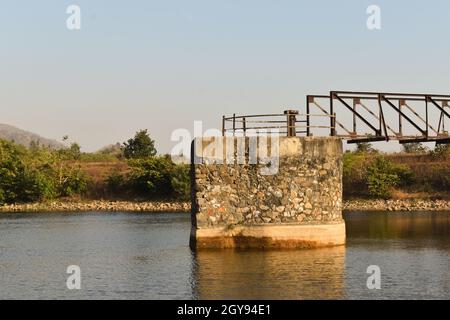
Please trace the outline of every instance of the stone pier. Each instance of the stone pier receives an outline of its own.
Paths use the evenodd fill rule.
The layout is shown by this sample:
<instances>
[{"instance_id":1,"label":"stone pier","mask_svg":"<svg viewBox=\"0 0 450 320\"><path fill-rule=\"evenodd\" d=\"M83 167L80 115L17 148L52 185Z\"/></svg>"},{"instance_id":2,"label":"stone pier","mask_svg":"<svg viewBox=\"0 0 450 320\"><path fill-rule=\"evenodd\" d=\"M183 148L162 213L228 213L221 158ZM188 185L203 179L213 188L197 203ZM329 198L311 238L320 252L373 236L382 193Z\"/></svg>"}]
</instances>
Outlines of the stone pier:
<instances>
[{"instance_id":1,"label":"stone pier","mask_svg":"<svg viewBox=\"0 0 450 320\"><path fill-rule=\"evenodd\" d=\"M334 137L280 137L269 143L260 144L260 138L228 137L213 137L194 140L192 150L191 180L192 184L192 216L191 247L196 248L309 248L340 245L345 244L345 224L342 217L342 141ZM267 149L264 157L251 155L256 151L259 156L263 147ZM225 158L226 153L232 157Z\"/></svg>"}]
</instances>

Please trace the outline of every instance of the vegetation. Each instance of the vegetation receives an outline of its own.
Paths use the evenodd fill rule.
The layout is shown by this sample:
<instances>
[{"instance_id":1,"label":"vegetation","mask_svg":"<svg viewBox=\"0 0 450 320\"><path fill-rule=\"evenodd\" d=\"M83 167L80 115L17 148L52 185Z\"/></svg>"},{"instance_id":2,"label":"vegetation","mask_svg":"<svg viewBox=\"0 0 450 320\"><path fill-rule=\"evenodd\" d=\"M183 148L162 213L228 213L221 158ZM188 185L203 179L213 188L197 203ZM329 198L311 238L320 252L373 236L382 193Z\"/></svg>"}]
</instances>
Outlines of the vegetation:
<instances>
[{"instance_id":1,"label":"vegetation","mask_svg":"<svg viewBox=\"0 0 450 320\"><path fill-rule=\"evenodd\" d=\"M450 153L448 147L436 146L434 150L429 151L420 144L412 144L404 149L404 154L394 154L388 155L375 151L369 144L363 148L359 148L354 152L347 152L344 156L343 181L344 198L359 197L384 198L391 198L395 192L401 192L405 194L412 193L425 193L448 197L449 184L450 180L449 176L450 170Z\"/></svg>"},{"instance_id":2,"label":"vegetation","mask_svg":"<svg viewBox=\"0 0 450 320\"><path fill-rule=\"evenodd\" d=\"M44 201L64 197L107 197L149 200L154 199L172 199L187 200L189 196L189 166L174 164L169 156L157 156L153 141L145 129L136 133L135 137L122 145L118 144L103 149L96 153L83 153L77 143L72 143L67 147L56 150L41 146L37 143L31 143L29 148L9 142L0 139L0 204L40 201ZM110 169L114 163L123 163L117 169ZM104 168L99 176L98 167ZM68 141L67 135L62 141ZM123 164L124 156L128 159Z\"/></svg>"},{"instance_id":3,"label":"vegetation","mask_svg":"<svg viewBox=\"0 0 450 320\"><path fill-rule=\"evenodd\" d=\"M147 199L157 199L166 198L184 200L188 200L190 193L189 166L175 164L168 155L162 156L156 156L156 150L154 146L154 142L149 136L146 130L139 130L133 138L123 145L123 153L127 161L129 172L124 174L116 171L111 173L107 178L107 184L111 193L115 195L124 195L137 197Z\"/></svg>"},{"instance_id":4,"label":"vegetation","mask_svg":"<svg viewBox=\"0 0 450 320\"><path fill-rule=\"evenodd\" d=\"M377 155L367 169L366 183L367 183L368 194L373 197L380 198L389 198L391 195L391 190L395 187L408 185L412 180L412 172L407 166L393 163L393 162L382 155Z\"/></svg>"},{"instance_id":5,"label":"vegetation","mask_svg":"<svg viewBox=\"0 0 450 320\"><path fill-rule=\"evenodd\" d=\"M153 200L188 200L190 196L190 166L175 164L168 155L158 155L153 142L146 130L140 130L124 144L117 143L104 148L94 153L83 153L77 143L68 143L68 137L62 138L66 143L66 148L52 149L32 142L28 148L11 142L0 140L0 204L41 201L71 197L80 197L94 199ZM388 198L402 194L422 194L448 197L450 188L450 147L440 144L430 151L419 144L406 144L402 153L394 154L384 154L374 149L369 142L358 145L355 152L344 153L343 180L344 198Z\"/></svg>"},{"instance_id":6,"label":"vegetation","mask_svg":"<svg viewBox=\"0 0 450 320\"><path fill-rule=\"evenodd\" d=\"M428 150L423 144L415 142L416 143L407 143L403 144L402 148L405 153L416 154L425 154Z\"/></svg>"},{"instance_id":7,"label":"vegetation","mask_svg":"<svg viewBox=\"0 0 450 320\"><path fill-rule=\"evenodd\" d=\"M147 130L140 130L135 134L134 138L129 139L128 141L124 143L123 152L125 158L130 159L134 159L150 157L154 157L157 152L154 145L154 140L152 140L148 134Z\"/></svg>"},{"instance_id":8,"label":"vegetation","mask_svg":"<svg viewBox=\"0 0 450 320\"><path fill-rule=\"evenodd\" d=\"M70 163L66 160L76 158L74 151L76 148L63 149L55 151L47 148L33 148L28 149L10 142L0 140L0 203L9 203L46 200L58 197L80 195L85 192L88 184L88 178L81 170L80 165L74 162Z\"/></svg>"},{"instance_id":9,"label":"vegetation","mask_svg":"<svg viewBox=\"0 0 450 320\"><path fill-rule=\"evenodd\" d=\"M438 144L430 153L430 155L435 159L446 159L450 157L450 145L442 144Z\"/></svg>"}]
</instances>

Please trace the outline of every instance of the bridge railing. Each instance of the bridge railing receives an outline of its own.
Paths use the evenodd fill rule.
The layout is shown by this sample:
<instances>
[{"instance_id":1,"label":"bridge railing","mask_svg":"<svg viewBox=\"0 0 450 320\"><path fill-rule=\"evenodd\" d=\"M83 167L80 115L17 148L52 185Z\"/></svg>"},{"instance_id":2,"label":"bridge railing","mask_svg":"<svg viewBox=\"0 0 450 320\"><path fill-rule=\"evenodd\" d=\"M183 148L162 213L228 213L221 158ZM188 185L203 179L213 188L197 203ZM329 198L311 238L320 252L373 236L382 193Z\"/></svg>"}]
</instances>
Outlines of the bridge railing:
<instances>
[{"instance_id":1,"label":"bridge railing","mask_svg":"<svg viewBox=\"0 0 450 320\"><path fill-rule=\"evenodd\" d=\"M276 132L281 135L293 136L302 135L310 135L311 129L331 129L333 128L327 125L314 124L308 123L308 119L315 118L322 118L331 119L330 122L333 127L335 115L323 114L301 114L296 110L287 110L280 114L239 115L233 114L233 116L228 117L222 116L222 134L242 135L245 136L252 133L263 134L264 132L271 133Z\"/></svg>"}]
</instances>

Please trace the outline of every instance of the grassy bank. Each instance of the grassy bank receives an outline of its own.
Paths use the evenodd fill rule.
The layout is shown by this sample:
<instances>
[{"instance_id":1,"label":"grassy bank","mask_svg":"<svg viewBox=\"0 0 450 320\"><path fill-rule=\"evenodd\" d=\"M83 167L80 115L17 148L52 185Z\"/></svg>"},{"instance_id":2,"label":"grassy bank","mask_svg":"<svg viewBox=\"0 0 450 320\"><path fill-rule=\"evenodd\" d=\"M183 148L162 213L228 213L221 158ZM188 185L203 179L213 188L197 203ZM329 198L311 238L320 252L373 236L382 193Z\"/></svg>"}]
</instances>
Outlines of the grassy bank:
<instances>
[{"instance_id":1,"label":"grassy bank","mask_svg":"<svg viewBox=\"0 0 450 320\"><path fill-rule=\"evenodd\" d=\"M142 211L139 204L134 210L130 203L179 203L189 201L190 189L189 166L175 164L168 155L157 156L151 139L145 131L138 131L136 136L122 145L118 144L95 153L82 153L77 143L63 149L54 150L36 145L26 148L13 143L0 140L0 206L5 205L3 210L22 208L26 211L38 208L44 211L53 210L65 210L65 204L71 210L107 210L116 208L121 211L129 211L125 206L129 206L131 211ZM346 152L343 158L343 197L351 203L369 203L376 204L375 200L406 200L426 200L433 204L438 200L450 200L450 149L446 146L441 146L429 151L419 149L409 152L386 154L367 148L359 148L357 152ZM147 211L157 210L149 204L143 208ZM383 208L390 208L390 205L377 205Z\"/></svg>"},{"instance_id":2,"label":"grassy bank","mask_svg":"<svg viewBox=\"0 0 450 320\"><path fill-rule=\"evenodd\" d=\"M375 152L353 152L344 154L343 190L344 194L344 199L395 199L450 199L450 153L445 153L437 155L433 153L415 154L402 153L386 154Z\"/></svg>"}]
</instances>

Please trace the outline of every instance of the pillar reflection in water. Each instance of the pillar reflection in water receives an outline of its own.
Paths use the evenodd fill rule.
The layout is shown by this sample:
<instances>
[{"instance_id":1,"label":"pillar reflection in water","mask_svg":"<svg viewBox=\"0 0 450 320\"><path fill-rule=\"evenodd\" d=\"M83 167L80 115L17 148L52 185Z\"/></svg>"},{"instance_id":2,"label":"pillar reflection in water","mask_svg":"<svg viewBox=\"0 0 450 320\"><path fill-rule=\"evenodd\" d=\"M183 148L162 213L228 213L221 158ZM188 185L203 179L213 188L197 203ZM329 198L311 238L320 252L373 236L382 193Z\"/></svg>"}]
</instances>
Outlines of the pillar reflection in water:
<instances>
[{"instance_id":1,"label":"pillar reflection in water","mask_svg":"<svg viewBox=\"0 0 450 320\"><path fill-rule=\"evenodd\" d=\"M273 250L263 251L251 250L247 251L239 250L201 250L193 253L192 286L194 297L200 299L339 299L344 298L344 280L345 246L307 250Z\"/></svg>"}]
</instances>

